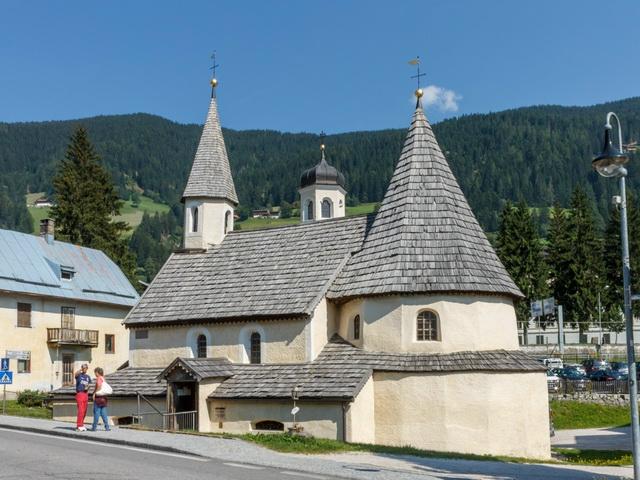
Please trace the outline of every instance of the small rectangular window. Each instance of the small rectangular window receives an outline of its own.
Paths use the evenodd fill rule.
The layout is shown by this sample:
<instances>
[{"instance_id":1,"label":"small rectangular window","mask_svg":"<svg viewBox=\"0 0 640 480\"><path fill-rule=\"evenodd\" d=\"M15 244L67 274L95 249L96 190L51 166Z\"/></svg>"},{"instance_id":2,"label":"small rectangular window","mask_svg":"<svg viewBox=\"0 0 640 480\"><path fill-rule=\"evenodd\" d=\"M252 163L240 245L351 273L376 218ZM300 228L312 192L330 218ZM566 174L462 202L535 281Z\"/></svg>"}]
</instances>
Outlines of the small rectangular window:
<instances>
[{"instance_id":1,"label":"small rectangular window","mask_svg":"<svg viewBox=\"0 0 640 480\"><path fill-rule=\"evenodd\" d=\"M61 328L66 329L75 329L75 307L67 307L63 306L61 309Z\"/></svg>"},{"instance_id":2,"label":"small rectangular window","mask_svg":"<svg viewBox=\"0 0 640 480\"><path fill-rule=\"evenodd\" d=\"M579 343L582 344L586 344L587 342L587 335L585 334L579 334Z\"/></svg>"},{"instance_id":3,"label":"small rectangular window","mask_svg":"<svg viewBox=\"0 0 640 480\"><path fill-rule=\"evenodd\" d=\"M608 332L607 334L603 334L602 339L602 343L605 344L609 344L611 343L610 339L610 335Z\"/></svg>"},{"instance_id":4,"label":"small rectangular window","mask_svg":"<svg viewBox=\"0 0 640 480\"><path fill-rule=\"evenodd\" d=\"M17 303L17 327L31 328L31 315L32 305L29 303Z\"/></svg>"},{"instance_id":5,"label":"small rectangular window","mask_svg":"<svg viewBox=\"0 0 640 480\"><path fill-rule=\"evenodd\" d=\"M105 353L107 354L111 354L115 353L115 335L111 334L105 334Z\"/></svg>"},{"instance_id":6,"label":"small rectangular window","mask_svg":"<svg viewBox=\"0 0 640 480\"><path fill-rule=\"evenodd\" d=\"M360 330L361 326L360 317L359 315L356 315L354 319L353 328L353 336L354 340L359 340L360 338Z\"/></svg>"},{"instance_id":7,"label":"small rectangular window","mask_svg":"<svg viewBox=\"0 0 640 480\"><path fill-rule=\"evenodd\" d=\"M61 272L61 277L63 280L67 280L69 281L73 279L74 273L72 270L64 269L62 269Z\"/></svg>"},{"instance_id":8,"label":"small rectangular window","mask_svg":"<svg viewBox=\"0 0 640 480\"><path fill-rule=\"evenodd\" d=\"M142 329L140 330L136 330L135 333L135 339L137 340L148 339L148 330L146 329Z\"/></svg>"},{"instance_id":9,"label":"small rectangular window","mask_svg":"<svg viewBox=\"0 0 640 480\"><path fill-rule=\"evenodd\" d=\"M29 359L18 359L17 362L17 373L31 373L31 362L30 357L29 355Z\"/></svg>"},{"instance_id":10,"label":"small rectangular window","mask_svg":"<svg viewBox=\"0 0 640 480\"><path fill-rule=\"evenodd\" d=\"M545 336L543 335L536 335L536 343L537 345L541 345L545 343Z\"/></svg>"}]
</instances>

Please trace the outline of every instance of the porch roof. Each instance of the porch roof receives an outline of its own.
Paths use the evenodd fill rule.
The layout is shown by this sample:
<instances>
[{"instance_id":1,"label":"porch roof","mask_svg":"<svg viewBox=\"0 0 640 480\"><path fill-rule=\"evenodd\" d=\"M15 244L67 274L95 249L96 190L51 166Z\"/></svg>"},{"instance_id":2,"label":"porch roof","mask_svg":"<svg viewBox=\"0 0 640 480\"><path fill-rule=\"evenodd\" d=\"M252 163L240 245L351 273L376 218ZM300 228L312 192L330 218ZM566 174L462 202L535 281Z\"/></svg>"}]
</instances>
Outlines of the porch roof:
<instances>
[{"instance_id":1,"label":"porch roof","mask_svg":"<svg viewBox=\"0 0 640 480\"><path fill-rule=\"evenodd\" d=\"M113 389L112 397L122 397L135 396L138 392L143 395L151 397L154 396L162 396L166 395L166 381L157 379L162 370L159 368L133 368L129 367L104 376L106 380ZM54 397L59 397L75 395L75 386L66 386L53 391Z\"/></svg>"}]
</instances>

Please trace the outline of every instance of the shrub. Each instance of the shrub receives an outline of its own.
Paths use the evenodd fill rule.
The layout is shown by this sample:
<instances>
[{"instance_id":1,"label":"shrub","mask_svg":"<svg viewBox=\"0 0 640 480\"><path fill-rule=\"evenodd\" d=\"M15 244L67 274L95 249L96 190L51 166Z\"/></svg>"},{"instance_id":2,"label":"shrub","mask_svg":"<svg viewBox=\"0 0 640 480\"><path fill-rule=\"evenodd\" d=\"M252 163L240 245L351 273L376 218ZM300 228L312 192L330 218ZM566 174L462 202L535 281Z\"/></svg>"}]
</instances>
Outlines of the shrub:
<instances>
[{"instance_id":1,"label":"shrub","mask_svg":"<svg viewBox=\"0 0 640 480\"><path fill-rule=\"evenodd\" d=\"M28 407L42 407L47 397L46 393L35 390L22 390L18 395L17 400L18 404Z\"/></svg>"}]
</instances>

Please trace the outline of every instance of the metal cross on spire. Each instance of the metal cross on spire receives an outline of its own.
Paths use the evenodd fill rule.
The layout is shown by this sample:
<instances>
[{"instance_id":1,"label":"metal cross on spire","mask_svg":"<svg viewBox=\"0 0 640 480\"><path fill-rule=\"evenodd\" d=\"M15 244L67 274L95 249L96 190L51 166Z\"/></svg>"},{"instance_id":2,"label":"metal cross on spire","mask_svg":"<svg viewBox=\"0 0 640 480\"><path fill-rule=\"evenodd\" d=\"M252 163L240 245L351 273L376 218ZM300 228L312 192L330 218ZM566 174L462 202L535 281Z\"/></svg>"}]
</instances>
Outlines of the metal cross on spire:
<instances>
[{"instance_id":1,"label":"metal cross on spire","mask_svg":"<svg viewBox=\"0 0 640 480\"><path fill-rule=\"evenodd\" d=\"M421 63L419 55L416 58L409 61L409 64L417 67L417 74L410 77L417 79L417 88L415 92L417 99L416 108L421 107L420 99L423 95L423 91L421 87L421 77L426 76L426 73L420 73L420 65Z\"/></svg>"},{"instance_id":2,"label":"metal cross on spire","mask_svg":"<svg viewBox=\"0 0 640 480\"><path fill-rule=\"evenodd\" d=\"M322 159L326 158L325 157L325 145L324 140L326 136L326 135L323 129L320 134L320 147L322 154Z\"/></svg>"},{"instance_id":3,"label":"metal cross on spire","mask_svg":"<svg viewBox=\"0 0 640 480\"><path fill-rule=\"evenodd\" d=\"M216 76L216 68L220 66L219 64L216 64L216 51L214 50L210 57L212 61L212 66L208 69L212 70L212 77L210 82L212 89L211 95L213 99L214 96L215 98L215 86L216 88L218 82Z\"/></svg>"}]
</instances>

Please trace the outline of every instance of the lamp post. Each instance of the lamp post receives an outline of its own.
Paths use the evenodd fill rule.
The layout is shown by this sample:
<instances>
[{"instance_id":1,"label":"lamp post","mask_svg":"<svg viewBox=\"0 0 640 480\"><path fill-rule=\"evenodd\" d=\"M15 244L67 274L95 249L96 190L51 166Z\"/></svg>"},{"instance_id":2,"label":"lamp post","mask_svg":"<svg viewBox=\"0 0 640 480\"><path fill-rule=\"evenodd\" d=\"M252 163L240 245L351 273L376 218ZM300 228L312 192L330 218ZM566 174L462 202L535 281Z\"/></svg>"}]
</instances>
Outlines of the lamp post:
<instances>
[{"instance_id":1,"label":"lamp post","mask_svg":"<svg viewBox=\"0 0 640 480\"><path fill-rule=\"evenodd\" d=\"M630 268L626 203L626 180L627 170L623 167L629 160L628 156L623 152L621 128L619 119L615 113L609 112L606 118L603 152L595 158L592 163L593 168L601 175L605 177L615 177L619 178L620 198L620 220L622 251L623 284L624 296L624 311L626 330L627 361L629 369L628 379L631 415L634 469L634 480L640 480L640 426L638 422L637 384L633 329L633 322L631 305ZM618 134L619 148L614 147L611 137L612 131L611 118L615 118L618 128Z\"/></svg>"}]
</instances>

